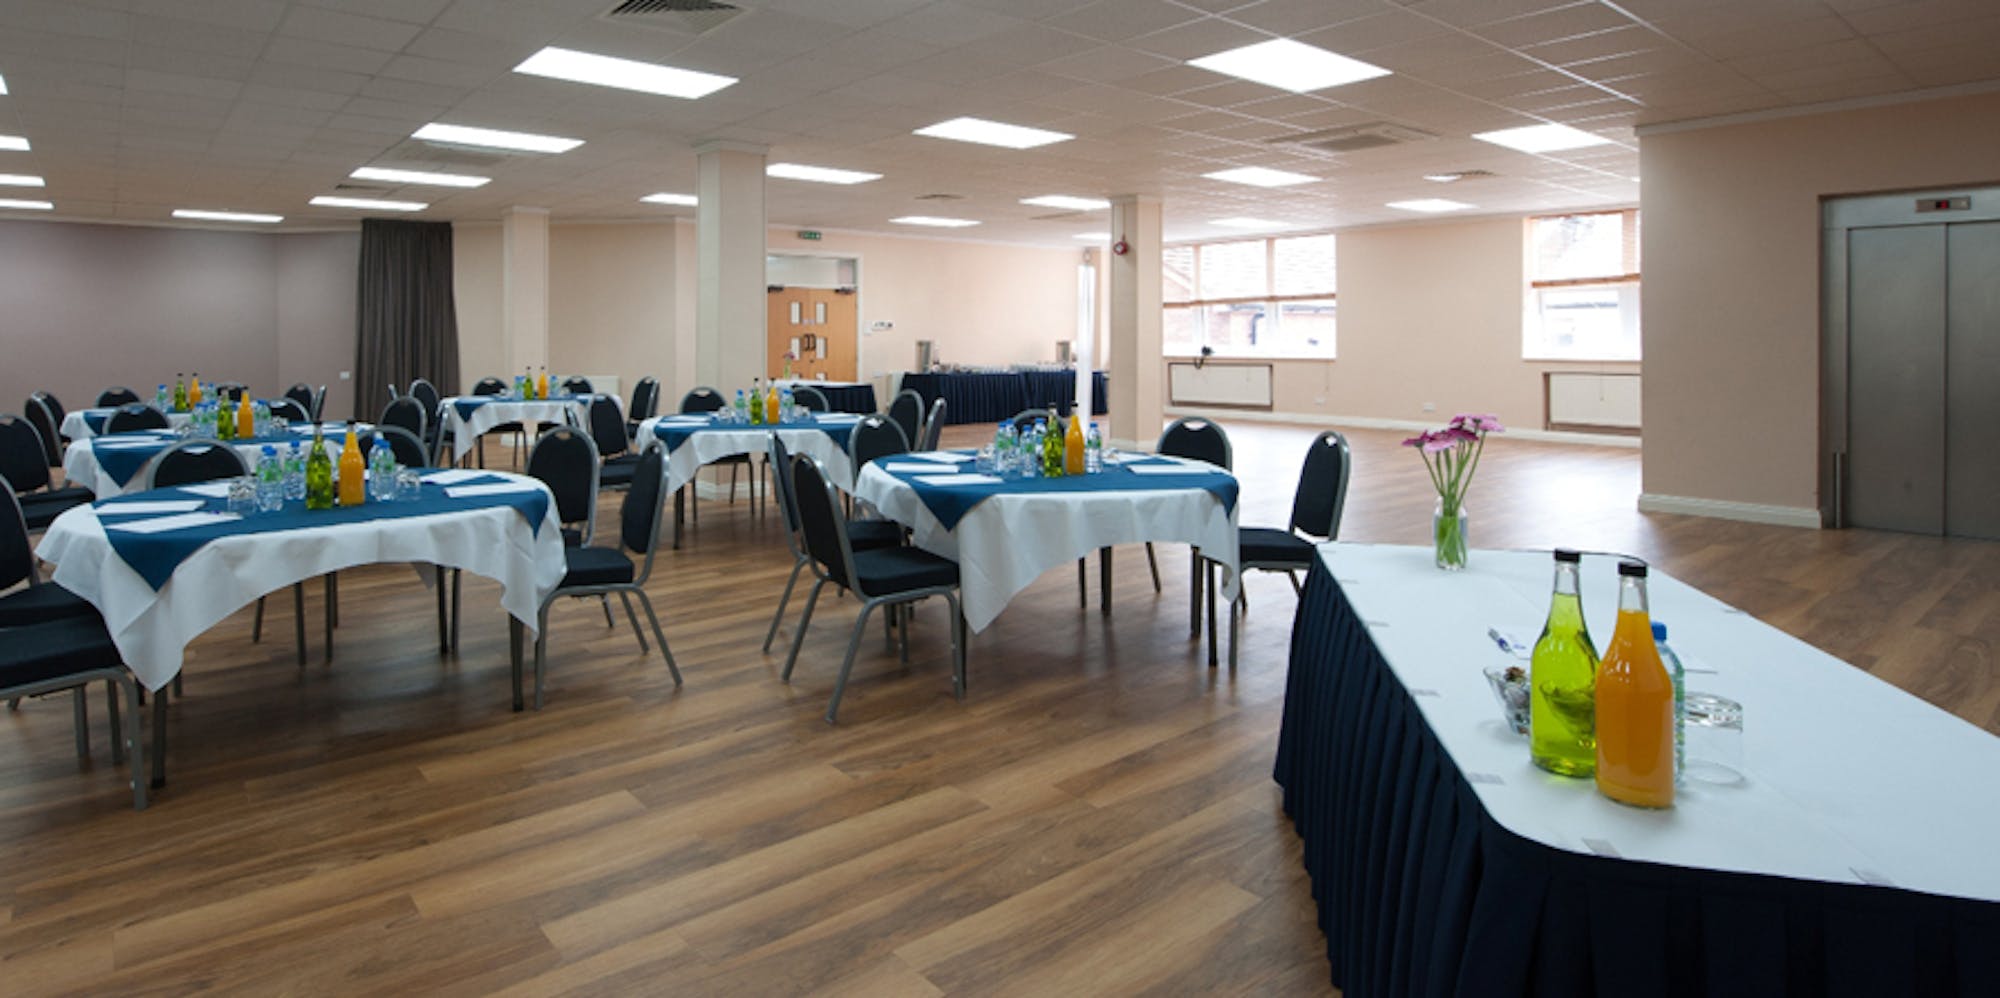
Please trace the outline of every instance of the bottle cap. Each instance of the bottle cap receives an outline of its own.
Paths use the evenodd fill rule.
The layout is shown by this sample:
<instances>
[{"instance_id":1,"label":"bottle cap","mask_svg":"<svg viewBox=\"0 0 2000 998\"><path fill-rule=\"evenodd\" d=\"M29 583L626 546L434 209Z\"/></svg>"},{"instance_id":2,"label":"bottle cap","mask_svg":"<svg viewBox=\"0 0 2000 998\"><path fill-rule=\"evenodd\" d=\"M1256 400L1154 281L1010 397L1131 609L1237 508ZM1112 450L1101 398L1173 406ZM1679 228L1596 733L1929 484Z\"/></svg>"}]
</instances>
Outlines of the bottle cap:
<instances>
[{"instance_id":1,"label":"bottle cap","mask_svg":"<svg viewBox=\"0 0 2000 998\"><path fill-rule=\"evenodd\" d=\"M1655 641L1660 642L1666 641L1668 633L1666 625L1655 620L1651 625L1652 634Z\"/></svg>"},{"instance_id":2,"label":"bottle cap","mask_svg":"<svg viewBox=\"0 0 2000 998\"><path fill-rule=\"evenodd\" d=\"M1561 562L1576 563L1580 562L1580 553L1574 550L1558 548L1553 551L1554 560Z\"/></svg>"},{"instance_id":3,"label":"bottle cap","mask_svg":"<svg viewBox=\"0 0 2000 998\"><path fill-rule=\"evenodd\" d=\"M1622 559L1619 564L1618 569L1620 576L1629 577L1645 578L1648 573L1648 566L1643 562L1633 559Z\"/></svg>"}]
</instances>

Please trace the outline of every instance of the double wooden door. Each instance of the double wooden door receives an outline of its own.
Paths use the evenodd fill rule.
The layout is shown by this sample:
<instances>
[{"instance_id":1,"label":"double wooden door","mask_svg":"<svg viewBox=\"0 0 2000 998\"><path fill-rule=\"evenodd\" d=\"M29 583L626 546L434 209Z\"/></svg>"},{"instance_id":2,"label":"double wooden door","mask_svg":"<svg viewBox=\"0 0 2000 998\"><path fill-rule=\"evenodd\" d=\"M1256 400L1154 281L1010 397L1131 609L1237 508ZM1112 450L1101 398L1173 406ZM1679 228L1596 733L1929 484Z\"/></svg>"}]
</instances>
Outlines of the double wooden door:
<instances>
[{"instance_id":1,"label":"double wooden door","mask_svg":"<svg viewBox=\"0 0 2000 998\"><path fill-rule=\"evenodd\" d=\"M819 288L773 287L768 291L767 340L767 376L782 377L787 363L784 356L789 352L796 358L789 363L793 377L845 382L858 381L858 311L856 297L852 291Z\"/></svg>"}]
</instances>

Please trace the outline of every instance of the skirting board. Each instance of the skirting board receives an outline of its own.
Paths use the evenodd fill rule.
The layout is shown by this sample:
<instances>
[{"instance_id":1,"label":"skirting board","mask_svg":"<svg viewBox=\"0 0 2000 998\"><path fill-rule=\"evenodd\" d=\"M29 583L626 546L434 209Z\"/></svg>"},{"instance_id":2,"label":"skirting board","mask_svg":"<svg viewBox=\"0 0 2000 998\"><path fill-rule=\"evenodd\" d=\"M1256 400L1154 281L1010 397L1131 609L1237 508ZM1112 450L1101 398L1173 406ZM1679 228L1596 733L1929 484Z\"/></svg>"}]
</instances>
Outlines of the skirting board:
<instances>
[{"instance_id":1,"label":"skirting board","mask_svg":"<svg viewBox=\"0 0 2000 998\"><path fill-rule=\"evenodd\" d=\"M1642 493L1637 502L1638 511L1709 517L1780 526L1816 529L1822 528L1820 511L1814 508L1772 505L1667 495Z\"/></svg>"},{"instance_id":2,"label":"skirting board","mask_svg":"<svg viewBox=\"0 0 2000 998\"><path fill-rule=\"evenodd\" d=\"M1163 411L1170 416L1196 416L1223 422L1263 422L1419 432L1440 427L1447 416L1434 421L1399 420L1386 418L1283 412L1249 412L1238 410L1213 410L1194 407L1168 407ZM1505 431L1506 437L1536 441L1636 448L1641 447L1641 437L1625 434L1600 434L1570 431L1552 431L1536 429L1510 429Z\"/></svg>"}]
</instances>

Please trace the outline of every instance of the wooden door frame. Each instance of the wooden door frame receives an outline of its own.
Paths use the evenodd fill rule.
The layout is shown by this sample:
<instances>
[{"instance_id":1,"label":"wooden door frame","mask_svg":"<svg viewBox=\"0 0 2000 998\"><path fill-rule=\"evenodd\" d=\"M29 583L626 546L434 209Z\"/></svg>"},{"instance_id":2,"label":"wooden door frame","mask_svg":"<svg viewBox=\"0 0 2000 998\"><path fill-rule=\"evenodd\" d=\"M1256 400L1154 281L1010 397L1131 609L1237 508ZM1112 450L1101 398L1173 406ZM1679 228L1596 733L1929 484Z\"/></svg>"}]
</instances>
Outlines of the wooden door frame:
<instances>
[{"instance_id":1,"label":"wooden door frame","mask_svg":"<svg viewBox=\"0 0 2000 998\"><path fill-rule=\"evenodd\" d=\"M775 256L854 261L854 274L853 295L856 305L856 378L858 382L872 384L875 379L867 372L867 343L870 331L864 301L863 273L865 266L864 254L859 251L827 251L819 252L772 248L767 246L766 256ZM823 288L813 285L795 285L823 290L835 290L838 286ZM772 283L767 269L767 287Z\"/></svg>"}]
</instances>

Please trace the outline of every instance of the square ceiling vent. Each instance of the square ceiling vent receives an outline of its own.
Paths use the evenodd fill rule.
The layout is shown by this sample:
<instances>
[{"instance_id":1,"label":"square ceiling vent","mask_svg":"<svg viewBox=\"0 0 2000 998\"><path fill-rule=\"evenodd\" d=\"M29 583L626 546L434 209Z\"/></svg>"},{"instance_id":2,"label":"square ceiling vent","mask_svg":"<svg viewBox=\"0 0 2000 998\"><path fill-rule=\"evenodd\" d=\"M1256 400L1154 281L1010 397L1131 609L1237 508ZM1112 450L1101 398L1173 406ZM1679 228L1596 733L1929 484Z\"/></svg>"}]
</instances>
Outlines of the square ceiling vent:
<instances>
[{"instance_id":1,"label":"square ceiling vent","mask_svg":"<svg viewBox=\"0 0 2000 998\"><path fill-rule=\"evenodd\" d=\"M742 13L742 7L716 0L625 0L602 15L602 19L622 25L650 26L688 34L702 34L715 28Z\"/></svg>"}]
</instances>

